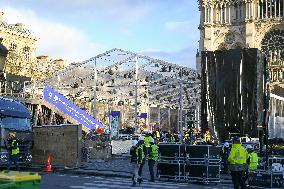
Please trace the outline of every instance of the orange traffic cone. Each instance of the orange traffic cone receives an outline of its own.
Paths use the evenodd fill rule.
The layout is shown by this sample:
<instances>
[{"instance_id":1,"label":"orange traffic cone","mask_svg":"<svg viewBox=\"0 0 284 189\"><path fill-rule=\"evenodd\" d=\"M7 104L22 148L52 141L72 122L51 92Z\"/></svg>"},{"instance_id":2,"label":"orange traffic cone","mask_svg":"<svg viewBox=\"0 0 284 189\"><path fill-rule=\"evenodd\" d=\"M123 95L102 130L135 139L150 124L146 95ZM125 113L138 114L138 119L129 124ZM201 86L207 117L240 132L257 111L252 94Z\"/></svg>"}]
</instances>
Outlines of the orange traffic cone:
<instances>
[{"instance_id":1,"label":"orange traffic cone","mask_svg":"<svg viewBox=\"0 0 284 189\"><path fill-rule=\"evenodd\" d=\"M51 156L49 153L48 156L46 164L46 168L43 170L46 172L52 172L53 170L52 169L51 160Z\"/></svg>"}]
</instances>

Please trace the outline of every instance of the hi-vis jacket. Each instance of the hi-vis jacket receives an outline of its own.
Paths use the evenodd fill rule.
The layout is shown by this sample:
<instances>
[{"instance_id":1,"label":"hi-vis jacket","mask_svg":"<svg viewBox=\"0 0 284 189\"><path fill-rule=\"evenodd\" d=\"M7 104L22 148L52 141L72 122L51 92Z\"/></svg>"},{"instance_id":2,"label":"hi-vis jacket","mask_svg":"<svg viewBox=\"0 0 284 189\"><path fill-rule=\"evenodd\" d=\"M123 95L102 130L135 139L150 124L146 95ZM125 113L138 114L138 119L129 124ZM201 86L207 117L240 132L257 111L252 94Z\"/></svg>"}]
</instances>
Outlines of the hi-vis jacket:
<instances>
[{"instance_id":1,"label":"hi-vis jacket","mask_svg":"<svg viewBox=\"0 0 284 189\"><path fill-rule=\"evenodd\" d=\"M228 158L229 166L229 167L231 171L242 171L247 169L247 164L248 154L245 148L240 144L233 144Z\"/></svg>"},{"instance_id":2,"label":"hi-vis jacket","mask_svg":"<svg viewBox=\"0 0 284 189\"><path fill-rule=\"evenodd\" d=\"M257 153L256 152L252 152L248 154L249 160L249 169L250 171L254 171L257 170L258 166L259 158Z\"/></svg>"}]
</instances>

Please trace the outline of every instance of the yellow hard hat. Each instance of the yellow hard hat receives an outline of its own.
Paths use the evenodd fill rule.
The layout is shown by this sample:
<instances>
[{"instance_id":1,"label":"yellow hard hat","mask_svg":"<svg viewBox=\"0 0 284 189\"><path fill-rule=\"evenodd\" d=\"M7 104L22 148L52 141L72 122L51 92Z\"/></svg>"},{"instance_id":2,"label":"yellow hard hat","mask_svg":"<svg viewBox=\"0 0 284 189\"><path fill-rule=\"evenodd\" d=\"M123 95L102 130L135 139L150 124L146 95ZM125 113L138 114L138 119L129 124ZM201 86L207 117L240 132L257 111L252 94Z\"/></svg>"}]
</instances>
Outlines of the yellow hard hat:
<instances>
[{"instance_id":1,"label":"yellow hard hat","mask_svg":"<svg viewBox=\"0 0 284 189\"><path fill-rule=\"evenodd\" d=\"M16 133L12 132L9 133L10 137L15 137L16 135Z\"/></svg>"}]
</instances>

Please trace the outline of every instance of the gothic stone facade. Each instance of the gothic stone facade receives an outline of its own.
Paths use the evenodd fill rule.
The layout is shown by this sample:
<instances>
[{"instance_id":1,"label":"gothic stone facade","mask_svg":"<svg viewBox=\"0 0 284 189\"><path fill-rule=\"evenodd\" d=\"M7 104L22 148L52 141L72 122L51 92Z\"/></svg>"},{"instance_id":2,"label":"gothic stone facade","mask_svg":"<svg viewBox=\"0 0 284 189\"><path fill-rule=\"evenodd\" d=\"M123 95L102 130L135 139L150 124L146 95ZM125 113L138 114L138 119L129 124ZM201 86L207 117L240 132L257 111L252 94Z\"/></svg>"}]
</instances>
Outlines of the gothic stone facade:
<instances>
[{"instance_id":1,"label":"gothic stone facade","mask_svg":"<svg viewBox=\"0 0 284 189\"><path fill-rule=\"evenodd\" d=\"M257 48L263 51L269 59L269 65L271 80L273 82L281 82L284 77L283 71L284 65L283 59L284 59L284 0L199 0L200 20L200 33L199 50L203 51L207 50L210 51L241 48ZM200 55L198 52L197 57L197 69L200 70Z\"/></svg>"},{"instance_id":2,"label":"gothic stone facade","mask_svg":"<svg viewBox=\"0 0 284 189\"><path fill-rule=\"evenodd\" d=\"M13 24L9 24L3 21L3 17L4 13L0 11L0 38L3 38L2 44L8 49L8 53L4 69L4 72L24 76L31 77L34 71L36 60L35 54L36 46L37 39L31 35L30 31L26 29L22 23Z\"/></svg>"}]
</instances>

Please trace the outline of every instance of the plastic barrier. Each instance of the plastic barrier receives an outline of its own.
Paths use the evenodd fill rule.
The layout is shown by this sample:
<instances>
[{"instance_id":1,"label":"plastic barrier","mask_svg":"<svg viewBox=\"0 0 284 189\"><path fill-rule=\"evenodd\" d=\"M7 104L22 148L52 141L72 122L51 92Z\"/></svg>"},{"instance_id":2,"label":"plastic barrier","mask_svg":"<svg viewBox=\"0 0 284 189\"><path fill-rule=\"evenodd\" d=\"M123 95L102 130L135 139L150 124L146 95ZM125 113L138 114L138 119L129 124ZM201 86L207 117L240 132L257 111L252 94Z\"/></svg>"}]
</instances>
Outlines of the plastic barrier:
<instances>
[{"instance_id":1,"label":"plastic barrier","mask_svg":"<svg viewBox=\"0 0 284 189\"><path fill-rule=\"evenodd\" d=\"M37 173L27 172L9 171L2 171L0 174L0 189L4 188L19 189L38 189L41 181L41 176Z\"/></svg>"}]
</instances>

